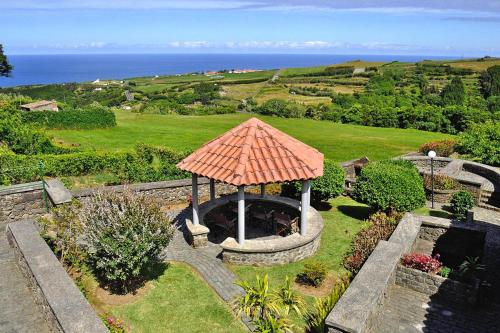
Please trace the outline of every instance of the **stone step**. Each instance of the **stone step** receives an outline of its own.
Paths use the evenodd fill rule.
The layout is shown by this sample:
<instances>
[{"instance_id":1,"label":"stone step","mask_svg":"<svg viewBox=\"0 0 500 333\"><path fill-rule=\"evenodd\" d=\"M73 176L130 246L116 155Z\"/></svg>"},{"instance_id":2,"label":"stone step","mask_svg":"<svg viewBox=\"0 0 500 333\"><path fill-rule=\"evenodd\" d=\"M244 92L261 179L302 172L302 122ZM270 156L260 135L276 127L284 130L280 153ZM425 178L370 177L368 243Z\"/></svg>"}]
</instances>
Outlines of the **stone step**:
<instances>
[{"instance_id":1,"label":"stone step","mask_svg":"<svg viewBox=\"0 0 500 333\"><path fill-rule=\"evenodd\" d=\"M478 205L478 207L479 207L490 210L500 212L500 207L498 207L482 202L481 201Z\"/></svg>"}]
</instances>

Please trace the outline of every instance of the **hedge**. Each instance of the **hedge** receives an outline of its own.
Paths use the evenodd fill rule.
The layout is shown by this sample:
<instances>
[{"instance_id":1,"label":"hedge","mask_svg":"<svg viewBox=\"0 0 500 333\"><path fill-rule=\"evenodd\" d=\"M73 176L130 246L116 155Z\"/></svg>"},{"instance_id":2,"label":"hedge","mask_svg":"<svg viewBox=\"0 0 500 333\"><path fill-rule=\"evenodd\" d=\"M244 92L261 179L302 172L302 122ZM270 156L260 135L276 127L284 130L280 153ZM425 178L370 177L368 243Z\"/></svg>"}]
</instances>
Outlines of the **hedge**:
<instances>
[{"instance_id":1,"label":"hedge","mask_svg":"<svg viewBox=\"0 0 500 333\"><path fill-rule=\"evenodd\" d=\"M400 212L411 211L424 205L426 201L422 178L420 176L417 169L411 162L400 160L391 160L387 161L374 162L363 168L356 182L354 190L354 197L358 200L367 204L377 211L396 211Z\"/></svg>"},{"instance_id":2,"label":"hedge","mask_svg":"<svg viewBox=\"0 0 500 333\"><path fill-rule=\"evenodd\" d=\"M116 126L116 120L115 115L112 111L103 109L73 109L75 110L61 111L57 112L51 111L41 111L23 112L22 118L25 123L31 123L48 128L65 129L84 129L107 128Z\"/></svg>"},{"instance_id":3,"label":"hedge","mask_svg":"<svg viewBox=\"0 0 500 333\"><path fill-rule=\"evenodd\" d=\"M176 165L188 152L177 152L171 149L156 147L141 144L136 147L136 152L98 152L90 151L56 155L52 154L40 155L20 155L0 150L0 184L6 185L40 180L40 161L44 166L44 176L50 177L94 175L105 172L110 172L118 175L122 183L139 182L147 182L185 178L187 174L176 168Z\"/></svg>"}]
</instances>

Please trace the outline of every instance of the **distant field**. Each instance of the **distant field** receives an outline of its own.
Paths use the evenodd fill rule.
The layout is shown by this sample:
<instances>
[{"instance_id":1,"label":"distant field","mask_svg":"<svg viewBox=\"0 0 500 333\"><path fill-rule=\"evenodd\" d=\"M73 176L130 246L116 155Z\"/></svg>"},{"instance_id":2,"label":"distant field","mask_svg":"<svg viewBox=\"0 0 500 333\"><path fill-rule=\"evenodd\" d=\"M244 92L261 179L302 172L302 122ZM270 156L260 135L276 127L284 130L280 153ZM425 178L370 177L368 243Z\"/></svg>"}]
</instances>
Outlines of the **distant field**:
<instances>
[{"instance_id":1,"label":"distant field","mask_svg":"<svg viewBox=\"0 0 500 333\"><path fill-rule=\"evenodd\" d=\"M65 130L48 132L59 142L82 144L80 148L89 149L114 151L119 150L131 150L138 143L142 142L155 145L167 146L179 150L194 149L242 122L253 116L248 114L235 114L211 116L192 116L136 114L124 111L117 111L117 117L118 127L110 129L88 130ZM377 128L361 126L339 124L326 121L317 121L306 119L289 119L266 117L259 118L323 152L327 157L336 161L344 161L365 155L374 161L396 156L415 150L423 143L432 140L449 138L449 135L421 131L389 128Z\"/></svg>"}]
</instances>

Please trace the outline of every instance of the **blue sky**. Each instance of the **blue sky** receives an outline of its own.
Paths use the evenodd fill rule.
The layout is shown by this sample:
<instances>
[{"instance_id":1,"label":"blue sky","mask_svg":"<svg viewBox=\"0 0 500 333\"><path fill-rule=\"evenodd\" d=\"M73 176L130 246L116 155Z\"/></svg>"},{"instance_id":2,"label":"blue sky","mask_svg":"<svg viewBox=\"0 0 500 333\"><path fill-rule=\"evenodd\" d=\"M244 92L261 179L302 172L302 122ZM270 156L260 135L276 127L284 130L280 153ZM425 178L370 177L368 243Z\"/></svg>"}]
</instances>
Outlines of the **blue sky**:
<instances>
[{"instance_id":1,"label":"blue sky","mask_svg":"<svg viewBox=\"0 0 500 333\"><path fill-rule=\"evenodd\" d=\"M302 53L345 54L394 54L467 56L500 55L500 0L385 0L378 1L354 0L141 0L0 0L0 40L8 54L116 53Z\"/></svg>"}]
</instances>

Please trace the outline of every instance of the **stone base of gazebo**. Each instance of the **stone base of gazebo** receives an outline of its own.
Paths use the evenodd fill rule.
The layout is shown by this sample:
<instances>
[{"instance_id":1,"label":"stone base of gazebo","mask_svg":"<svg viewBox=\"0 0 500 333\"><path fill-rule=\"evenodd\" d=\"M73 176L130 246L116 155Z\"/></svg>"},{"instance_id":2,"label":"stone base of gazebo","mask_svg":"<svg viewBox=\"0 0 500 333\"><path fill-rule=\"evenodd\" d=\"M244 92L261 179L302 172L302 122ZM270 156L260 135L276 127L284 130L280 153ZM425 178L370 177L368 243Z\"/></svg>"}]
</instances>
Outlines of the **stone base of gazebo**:
<instances>
[{"instance_id":1,"label":"stone base of gazebo","mask_svg":"<svg viewBox=\"0 0 500 333\"><path fill-rule=\"evenodd\" d=\"M220 244L222 248L222 257L224 262L234 264L254 265L261 266L290 263L301 260L314 254L319 247L323 223L322 216L313 208L309 206L308 215L308 227L305 234L295 233L285 237L279 237L271 239L246 239L244 243L240 244L235 238L229 237ZM209 230L205 225L205 216L214 209L237 199L237 195L230 195L206 202L199 206L199 220L201 224L197 225L193 225L189 220L186 221L193 247L199 247L206 246L207 242ZM245 194L246 200L250 201L254 200L270 202L290 207L300 211L301 202L288 198L276 196Z\"/></svg>"}]
</instances>

